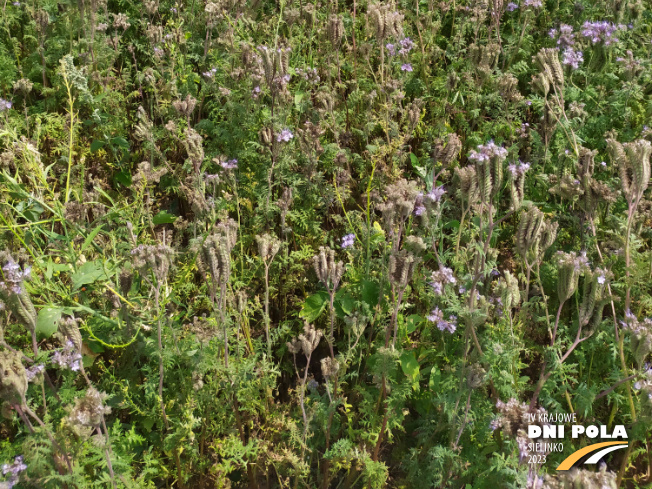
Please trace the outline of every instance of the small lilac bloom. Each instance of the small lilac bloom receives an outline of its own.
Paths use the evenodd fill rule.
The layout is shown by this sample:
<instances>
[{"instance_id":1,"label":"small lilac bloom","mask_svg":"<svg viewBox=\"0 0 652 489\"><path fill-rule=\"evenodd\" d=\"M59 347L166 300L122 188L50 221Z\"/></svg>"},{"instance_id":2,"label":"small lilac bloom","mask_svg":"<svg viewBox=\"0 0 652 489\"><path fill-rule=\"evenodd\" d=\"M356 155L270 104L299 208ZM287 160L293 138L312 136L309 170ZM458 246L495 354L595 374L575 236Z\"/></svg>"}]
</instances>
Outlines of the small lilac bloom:
<instances>
[{"instance_id":1,"label":"small lilac bloom","mask_svg":"<svg viewBox=\"0 0 652 489\"><path fill-rule=\"evenodd\" d=\"M346 249L354 246L355 236L356 235L351 233L346 235L342 237L342 241L341 246L344 249Z\"/></svg>"},{"instance_id":2,"label":"small lilac bloom","mask_svg":"<svg viewBox=\"0 0 652 489\"><path fill-rule=\"evenodd\" d=\"M524 0L523 5L526 8L530 7L535 8L539 8L543 6L543 4L541 0Z\"/></svg>"},{"instance_id":3,"label":"small lilac bloom","mask_svg":"<svg viewBox=\"0 0 652 489\"><path fill-rule=\"evenodd\" d=\"M220 162L221 167L227 170L236 169L238 168L238 160L236 159L230 159L232 160L224 161Z\"/></svg>"},{"instance_id":4,"label":"small lilac bloom","mask_svg":"<svg viewBox=\"0 0 652 489\"><path fill-rule=\"evenodd\" d=\"M427 197L433 202L440 202L443 196L446 192L443 185L442 186L434 187L433 188L429 193L428 191Z\"/></svg>"},{"instance_id":5,"label":"small lilac bloom","mask_svg":"<svg viewBox=\"0 0 652 489\"><path fill-rule=\"evenodd\" d=\"M387 43L385 47L387 50L390 56L395 56L396 54L396 50L395 45L391 43Z\"/></svg>"},{"instance_id":6,"label":"small lilac bloom","mask_svg":"<svg viewBox=\"0 0 652 489\"><path fill-rule=\"evenodd\" d=\"M401 48L399 51L400 56L401 55L406 55L412 50L415 45L413 41L408 37L399 41Z\"/></svg>"},{"instance_id":7,"label":"small lilac bloom","mask_svg":"<svg viewBox=\"0 0 652 489\"><path fill-rule=\"evenodd\" d=\"M605 282L606 277L604 275L600 275L597 279L597 282L600 284L604 284Z\"/></svg>"},{"instance_id":8,"label":"small lilac bloom","mask_svg":"<svg viewBox=\"0 0 652 489\"><path fill-rule=\"evenodd\" d=\"M578 69L580 64L584 61L582 51L577 50L577 51L572 48L568 48L564 50L562 63L572 67L572 69Z\"/></svg>"},{"instance_id":9,"label":"small lilac bloom","mask_svg":"<svg viewBox=\"0 0 652 489\"><path fill-rule=\"evenodd\" d=\"M507 10L511 12L519 8L518 4L517 4L513 2L509 2L507 6Z\"/></svg>"},{"instance_id":10,"label":"small lilac bloom","mask_svg":"<svg viewBox=\"0 0 652 489\"><path fill-rule=\"evenodd\" d=\"M402 65L401 68L402 71L412 72L413 70L413 68L411 64L410 63L406 63Z\"/></svg>"},{"instance_id":11,"label":"small lilac bloom","mask_svg":"<svg viewBox=\"0 0 652 489\"><path fill-rule=\"evenodd\" d=\"M280 142L289 142L294 136L292 132L288 129L283 129L277 136L277 141Z\"/></svg>"},{"instance_id":12,"label":"small lilac bloom","mask_svg":"<svg viewBox=\"0 0 652 489\"><path fill-rule=\"evenodd\" d=\"M0 112L11 109L13 104L12 102L4 99L0 98Z\"/></svg>"}]
</instances>

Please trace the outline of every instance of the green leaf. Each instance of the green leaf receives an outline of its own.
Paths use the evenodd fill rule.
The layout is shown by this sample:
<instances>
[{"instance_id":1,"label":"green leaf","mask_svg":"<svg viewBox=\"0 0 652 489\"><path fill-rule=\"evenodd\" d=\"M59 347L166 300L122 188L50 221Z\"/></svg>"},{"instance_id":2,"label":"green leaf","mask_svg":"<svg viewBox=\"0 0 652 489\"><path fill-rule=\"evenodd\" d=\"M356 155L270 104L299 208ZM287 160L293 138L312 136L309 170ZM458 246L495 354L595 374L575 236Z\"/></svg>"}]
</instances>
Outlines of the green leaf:
<instances>
[{"instance_id":1,"label":"green leaf","mask_svg":"<svg viewBox=\"0 0 652 489\"><path fill-rule=\"evenodd\" d=\"M415 357L413 352L407 351L401 355L400 360L401 367L405 375L412 381L414 390L418 390L418 383L420 376L420 368L417 360Z\"/></svg>"},{"instance_id":2,"label":"green leaf","mask_svg":"<svg viewBox=\"0 0 652 489\"><path fill-rule=\"evenodd\" d=\"M305 319L309 322L313 322L318 318L329 303L329 295L324 289L307 298L304 303L301 311L299 315L300 317Z\"/></svg>"},{"instance_id":3,"label":"green leaf","mask_svg":"<svg viewBox=\"0 0 652 489\"><path fill-rule=\"evenodd\" d=\"M441 373L438 367L436 365L431 371L429 382L429 387L431 391L436 391L438 390L441 379Z\"/></svg>"},{"instance_id":4,"label":"green leaf","mask_svg":"<svg viewBox=\"0 0 652 489\"><path fill-rule=\"evenodd\" d=\"M354 300L348 293L343 290L337 292L334 304L337 316L341 318L350 315L353 311L355 304Z\"/></svg>"},{"instance_id":5,"label":"green leaf","mask_svg":"<svg viewBox=\"0 0 652 489\"><path fill-rule=\"evenodd\" d=\"M84 285L92 283L99 279L106 279L108 278L101 264L95 261L84 263L72 276L73 290L77 290Z\"/></svg>"},{"instance_id":6,"label":"green leaf","mask_svg":"<svg viewBox=\"0 0 652 489\"><path fill-rule=\"evenodd\" d=\"M103 225L99 225L101 226L96 227L86 238L81 248L81 253L82 253L89 247L93 240L101 230Z\"/></svg>"},{"instance_id":7,"label":"green leaf","mask_svg":"<svg viewBox=\"0 0 652 489\"><path fill-rule=\"evenodd\" d=\"M157 225L162 224L169 224L174 222L177 218L177 217L171 214L166 211L160 211L157 215L153 217L153 224Z\"/></svg>"},{"instance_id":8,"label":"green leaf","mask_svg":"<svg viewBox=\"0 0 652 489\"><path fill-rule=\"evenodd\" d=\"M119 136L114 138L111 141L112 144L122 148L128 150L130 146L128 141L123 137Z\"/></svg>"},{"instance_id":9,"label":"green leaf","mask_svg":"<svg viewBox=\"0 0 652 489\"><path fill-rule=\"evenodd\" d=\"M423 321L423 317L417 314L413 314L413 315L408 316L406 325L407 333L409 334L413 333L419 326Z\"/></svg>"},{"instance_id":10,"label":"green leaf","mask_svg":"<svg viewBox=\"0 0 652 489\"><path fill-rule=\"evenodd\" d=\"M62 312L61 308L46 306L39 311L36 324L36 333L39 338L44 339L50 338L58 329L58 322L61 318Z\"/></svg>"},{"instance_id":11,"label":"green leaf","mask_svg":"<svg viewBox=\"0 0 652 489\"><path fill-rule=\"evenodd\" d=\"M379 291L379 285L375 282L367 280L363 280L361 289L362 300L369 305L369 307L373 309L378 303Z\"/></svg>"},{"instance_id":12,"label":"green leaf","mask_svg":"<svg viewBox=\"0 0 652 489\"><path fill-rule=\"evenodd\" d=\"M105 142L100 140L96 140L92 142L90 146L90 150L91 152L95 152L105 146Z\"/></svg>"}]
</instances>

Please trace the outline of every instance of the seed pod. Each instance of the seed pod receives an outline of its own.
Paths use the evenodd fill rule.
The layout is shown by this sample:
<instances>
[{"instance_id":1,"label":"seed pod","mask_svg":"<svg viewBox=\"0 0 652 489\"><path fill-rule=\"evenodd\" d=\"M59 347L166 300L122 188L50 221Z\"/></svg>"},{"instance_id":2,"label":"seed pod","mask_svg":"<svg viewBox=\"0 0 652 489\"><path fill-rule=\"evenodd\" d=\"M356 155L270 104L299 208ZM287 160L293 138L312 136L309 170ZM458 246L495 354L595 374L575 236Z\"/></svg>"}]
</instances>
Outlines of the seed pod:
<instances>
[{"instance_id":1,"label":"seed pod","mask_svg":"<svg viewBox=\"0 0 652 489\"><path fill-rule=\"evenodd\" d=\"M413 255L405 250L401 250L400 252L393 252L389 258L389 280L391 284L401 287L406 287L414 271L417 261Z\"/></svg>"},{"instance_id":2,"label":"seed pod","mask_svg":"<svg viewBox=\"0 0 652 489\"><path fill-rule=\"evenodd\" d=\"M319 254L313 257L313 266L318 278L327 289L334 291L338 286L344 271L344 263L335 261L335 251L327 247L319 247Z\"/></svg>"},{"instance_id":3,"label":"seed pod","mask_svg":"<svg viewBox=\"0 0 652 489\"><path fill-rule=\"evenodd\" d=\"M321 365L322 375L326 378L330 378L336 376L340 368L339 363L337 360L330 357L326 357L321 360Z\"/></svg>"},{"instance_id":4,"label":"seed pod","mask_svg":"<svg viewBox=\"0 0 652 489\"><path fill-rule=\"evenodd\" d=\"M516 239L516 247L519 254L524 259L528 257L528 252L534 252L536 257L537 252L536 248L541 237L541 233L544 220L544 215L536 206L532 206L529 210L522 215L517 232Z\"/></svg>"},{"instance_id":5,"label":"seed pod","mask_svg":"<svg viewBox=\"0 0 652 489\"><path fill-rule=\"evenodd\" d=\"M298 336L298 342L305 356L308 357L312 354L317 347L323 335L321 331L315 329L308 321L304 320L304 333Z\"/></svg>"},{"instance_id":6,"label":"seed pod","mask_svg":"<svg viewBox=\"0 0 652 489\"><path fill-rule=\"evenodd\" d=\"M439 161L445 166L450 165L455 159L459 153L462 147L462 144L457 134L456 133L452 133L448 135L447 143L445 147L441 148L435 153L434 157L435 161Z\"/></svg>"},{"instance_id":7,"label":"seed pod","mask_svg":"<svg viewBox=\"0 0 652 489\"><path fill-rule=\"evenodd\" d=\"M329 18L327 26L327 34L333 48L337 48L343 36L344 32L344 24L341 16L336 15L332 14Z\"/></svg>"},{"instance_id":8,"label":"seed pod","mask_svg":"<svg viewBox=\"0 0 652 489\"><path fill-rule=\"evenodd\" d=\"M59 331L63 337L70 340L74 344L75 348L78 352L82 352L82 337L79 328L78 324L81 320L72 316L60 320L58 326Z\"/></svg>"},{"instance_id":9,"label":"seed pod","mask_svg":"<svg viewBox=\"0 0 652 489\"><path fill-rule=\"evenodd\" d=\"M469 207L477 202L480 195L478 176L477 176L475 168L472 166L468 166L463 168L456 168L455 172L460 181L460 184L458 192L462 200L466 201Z\"/></svg>"},{"instance_id":10,"label":"seed pod","mask_svg":"<svg viewBox=\"0 0 652 489\"><path fill-rule=\"evenodd\" d=\"M23 405L28 384L26 372L21 360L21 354L18 352L13 352L8 350L0 351L0 398L12 405Z\"/></svg>"}]
</instances>

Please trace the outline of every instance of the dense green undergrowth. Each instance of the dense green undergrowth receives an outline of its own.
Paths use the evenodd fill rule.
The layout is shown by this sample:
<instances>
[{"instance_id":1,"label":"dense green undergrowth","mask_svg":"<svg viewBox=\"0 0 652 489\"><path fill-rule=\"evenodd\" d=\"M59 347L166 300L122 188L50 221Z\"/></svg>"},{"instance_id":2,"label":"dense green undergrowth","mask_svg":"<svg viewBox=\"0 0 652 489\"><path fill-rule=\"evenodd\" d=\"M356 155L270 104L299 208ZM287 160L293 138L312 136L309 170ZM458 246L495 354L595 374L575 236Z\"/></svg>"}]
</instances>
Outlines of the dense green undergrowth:
<instances>
[{"instance_id":1,"label":"dense green undergrowth","mask_svg":"<svg viewBox=\"0 0 652 489\"><path fill-rule=\"evenodd\" d=\"M652 342L650 173L652 12L645 1L472 0L395 2L288 0L145 0L21 0L2 4L0 39L0 404L0 488L582 488L651 487L652 370L648 363ZM527 437L528 415L575 413L579 425L625 426L629 445L604 457L605 465L581 465L569 473L554 470L569 454L600 439L566 437L562 452L534 453Z\"/></svg>"}]
</instances>

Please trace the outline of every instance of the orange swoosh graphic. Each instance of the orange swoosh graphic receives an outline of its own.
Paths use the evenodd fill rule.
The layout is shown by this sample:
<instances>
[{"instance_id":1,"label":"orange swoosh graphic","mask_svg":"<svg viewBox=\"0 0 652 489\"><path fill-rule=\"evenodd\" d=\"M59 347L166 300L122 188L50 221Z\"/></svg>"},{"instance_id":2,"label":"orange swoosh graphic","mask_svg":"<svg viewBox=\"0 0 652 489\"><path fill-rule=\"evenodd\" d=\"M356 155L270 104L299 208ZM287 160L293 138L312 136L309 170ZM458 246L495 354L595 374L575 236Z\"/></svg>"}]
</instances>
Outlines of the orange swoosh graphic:
<instances>
[{"instance_id":1,"label":"orange swoosh graphic","mask_svg":"<svg viewBox=\"0 0 652 489\"><path fill-rule=\"evenodd\" d=\"M568 457L558 466L556 470L568 470L581 458L589 453L601 448L609 446L618 445L627 445L627 442L619 441L615 441L613 442L604 442L590 445L579 450L575 452Z\"/></svg>"}]
</instances>

